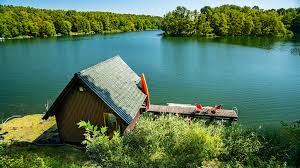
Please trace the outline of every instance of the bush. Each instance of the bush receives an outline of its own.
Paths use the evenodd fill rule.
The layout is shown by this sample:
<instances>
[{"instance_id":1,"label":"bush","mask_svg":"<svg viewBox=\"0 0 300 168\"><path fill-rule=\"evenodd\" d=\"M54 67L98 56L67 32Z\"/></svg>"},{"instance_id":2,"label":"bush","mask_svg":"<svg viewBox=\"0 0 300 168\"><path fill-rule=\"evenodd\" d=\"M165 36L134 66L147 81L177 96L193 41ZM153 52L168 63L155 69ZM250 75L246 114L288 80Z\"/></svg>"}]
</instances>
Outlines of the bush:
<instances>
[{"instance_id":1,"label":"bush","mask_svg":"<svg viewBox=\"0 0 300 168\"><path fill-rule=\"evenodd\" d=\"M216 124L205 125L205 122L200 120L190 120L174 116L163 116L157 117L148 114L144 114L137 123L134 130L121 136L117 131L111 139L106 133L106 128L99 128L96 126L92 126L90 122L80 122L78 126L86 129L84 142L88 156L100 165L104 167L196 167L204 166L211 167L241 167L245 165L252 166L260 166L267 167L270 165L277 167L275 165L284 166L282 162L277 161L275 157L270 157L265 160L259 157L260 150L264 148L260 136L257 135L255 130L244 129L240 126L226 127L222 125Z\"/></svg>"},{"instance_id":2,"label":"bush","mask_svg":"<svg viewBox=\"0 0 300 168\"><path fill-rule=\"evenodd\" d=\"M120 166L141 167L139 166L152 167L177 167L181 165L186 165L190 167L201 165L204 160L216 159L224 150L224 146L222 140L222 127L208 126L206 128L204 122L189 122L183 119L172 116L165 116L157 118L153 121L153 117L146 116L137 124L135 130L126 134L122 138L117 131L111 139L106 134L106 128L97 129L97 126L92 126L90 122L80 122L78 126L87 129L84 135L86 140L82 143L86 145L87 153L91 159L98 161L103 166L111 165Z\"/></svg>"},{"instance_id":3,"label":"bush","mask_svg":"<svg viewBox=\"0 0 300 168\"><path fill-rule=\"evenodd\" d=\"M254 130L244 129L241 127L237 125L238 126L229 127L225 129L223 142L225 143L226 149L226 153L225 153L220 157L225 161L237 161L241 163L245 163L253 161L255 157L259 151L263 146L259 140L259 139Z\"/></svg>"},{"instance_id":4,"label":"bush","mask_svg":"<svg viewBox=\"0 0 300 168\"><path fill-rule=\"evenodd\" d=\"M116 166L121 166L126 162L126 158L124 157L125 147L123 144L123 137L121 137L119 132L114 132L114 134L112 138L106 135L107 130L106 126L99 129L97 126L93 126L90 122L86 122L82 121L79 124L78 122L79 128L85 128L85 134L84 132L85 139L82 143L86 145L86 150L89 157L94 160L98 162L102 165L109 166L113 165Z\"/></svg>"},{"instance_id":5,"label":"bush","mask_svg":"<svg viewBox=\"0 0 300 168\"><path fill-rule=\"evenodd\" d=\"M152 116L144 116L137 124L135 130L125 135L125 139L130 151L135 154L134 158L143 157L137 160L142 160L144 163L155 164L155 165L162 164L162 166L177 166L184 165L191 166L201 165L204 160L215 158L224 150L224 146L222 142L222 133L221 127L216 127L210 126L206 127L204 122L188 121L184 119L173 116L163 116L159 117L154 120Z\"/></svg>"},{"instance_id":6,"label":"bush","mask_svg":"<svg viewBox=\"0 0 300 168\"><path fill-rule=\"evenodd\" d=\"M300 166L300 140L299 142L300 136L300 121L294 121L296 122L286 123L282 123L282 127L275 129L277 130L265 130L259 133L263 139L261 140L264 144L263 148L259 151L259 156L265 159L273 157L282 162L287 162L289 166L290 165L298 167Z\"/></svg>"}]
</instances>

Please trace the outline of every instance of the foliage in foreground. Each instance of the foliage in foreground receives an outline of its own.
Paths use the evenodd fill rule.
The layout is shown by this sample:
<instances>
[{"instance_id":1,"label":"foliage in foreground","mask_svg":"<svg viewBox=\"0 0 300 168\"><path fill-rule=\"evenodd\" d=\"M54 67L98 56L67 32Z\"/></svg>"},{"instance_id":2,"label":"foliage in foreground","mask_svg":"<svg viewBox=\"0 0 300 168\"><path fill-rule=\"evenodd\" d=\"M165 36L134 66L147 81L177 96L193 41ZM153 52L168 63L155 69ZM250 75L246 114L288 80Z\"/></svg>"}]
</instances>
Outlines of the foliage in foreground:
<instances>
[{"instance_id":1,"label":"foliage in foreground","mask_svg":"<svg viewBox=\"0 0 300 168\"><path fill-rule=\"evenodd\" d=\"M265 159L270 158L270 156L276 157L278 161L284 161L293 166L299 167L300 165L300 121L294 121L296 122L286 123L282 123L282 127L279 128L275 130L266 130L262 132L258 132L258 133L262 139L261 140L264 144L263 148L260 150L259 155L260 157Z\"/></svg>"},{"instance_id":2,"label":"foliage in foreground","mask_svg":"<svg viewBox=\"0 0 300 168\"><path fill-rule=\"evenodd\" d=\"M155 118L152 116L143 116L133 131L121 136L118 132L111 138L106 135L106 128L98 128L93 126L88 122L81 122L80 126L86 128L85 139L87 158L84 154L84 151L68 145L64 146L36 146L29 143L20 142L0 144L0 167L25 167L40 167L44 168L53 167L57 168L66 167L170 167L195 167L197 166L210 167L285 167L286 162L288 166L295 167L300 166L300 122L285 124L281 128L274 131L267 131L248 129L237 126L231 127L224 127L218 124L212 125L207 125L202 121L190 121L172 116L166 116Z\"/></svg>"},{"instance_id":3,"label":"foliage in foreground","mask_svg":"<svg viewBox=\"0 0 300 168\"><path fill-rule=\"evenodd\" d=\"M88 158L86 158L83 151L70 146L56 146L58 147L50 146L36 146L28 143L18 142L19 143L5 144L0 144L0 167L7 168L66 168L92 167L94 167L92 163L88 161Z\"/></svg>"},{"instance_id":4,"label":"foliage in foreground","mask_svg":"<svg viewBox=\"0 0 300 168\"><path fill-rule=\"evenodd\" d=\"M165 35L174 36L251 36L290 36L294 33L300 33L300 8L278 9L263 10L256 6L252 8L245 6L246 7L241 7L233 5L223 5L223 6L212 8L208 6L203 7L199 12L197 10L191 11L183 7L178 7L173 11L167 13L164 17L162 23L162 28L165 32Z\"/></svg>"},{"instance_id":5,"label":"foliage in foreground","mask_svg":"<svg viewBox=\"0 0 300 168\"><path fill-rule=\"evenodd\" d=\"M183 167L181 166L192 167L202 166L209 167L238 167L242 166L265 167L285 167L285 161L290 161L289 159L285 160L278 160L276 152L283 150L286 147L281 147L267 153L263 152L266 148L277 144L267 144L272 138L263 137L257 130L244 129L238 126L230 127L226 127L217 124L211 125L207 125L202 121L189 121L185 119L174 116L163 116L156 118L147 115L142 117L137 124L134 130L122 136L116 132L111 139L106 134L106 128L99 128L92 126L90 122L80 122L79 126L86 129L85 136L86 140L82 143L86 145L86 151L89 157L103 167ZM286 154L291 154L286 150Z\"/></svg>"}]
</instances>

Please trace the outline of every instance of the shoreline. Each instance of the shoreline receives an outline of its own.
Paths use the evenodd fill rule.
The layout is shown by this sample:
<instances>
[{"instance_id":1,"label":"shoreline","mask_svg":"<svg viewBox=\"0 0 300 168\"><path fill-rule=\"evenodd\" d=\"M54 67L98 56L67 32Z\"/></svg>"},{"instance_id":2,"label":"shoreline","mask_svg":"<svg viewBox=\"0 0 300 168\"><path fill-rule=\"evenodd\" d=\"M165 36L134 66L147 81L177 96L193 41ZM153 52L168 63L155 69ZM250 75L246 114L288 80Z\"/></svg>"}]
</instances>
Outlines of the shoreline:
<instances>
[{"instance_id":1,"label":"shoreline","mask_svg":"<svg viewBox=\"0 0 300 168\"><path fill-rule=\"evenodd\" d=\"M57 34L53 36L35 37L33 36L20 36L8 38L1 37L0 40L0 42L5 42L5 40L13 40L32 39L42 38L44 39L54 37L72 37L90 35L107 35L112 34L127 33L134 32L153 31L157 31L162 29L144 29L146 30L130 31L124 31L118 30L108 31L104 31L100 33L90 32L91 33L77 32L70 32L70 34L68 35ZM249 35L231 36L220 36L211 34L207 36L196 36L198 35L190 36L177 36L165 34L163 31L162 33L158 34L164 38L172 37L179 38L204 38L213 39L230 37L232 38L236 37L237 38L245 37L256 38L296 38L300 37L300 35L298 34L289 35L283 36L253 36Z\"/></svg>"},{"instance_id":2,"label":"shoreline","mask_svg":"<svg viewBox=\"0 0 300 168\"><path fill-rule=\"evenodd\" d=\"M0 43L1 41L4 42L6 40L13 40L30 39L43 38L60 37L72 37L76 36L93 35L102 35L115 34L122 33L137 32L150 31L161 30L159 29L144 29L146 30L130 31L124 31L118 30L108 31L104 31L100 33L90 32L91 33L77 32L70 32L70 34L68 35L57 34L53 36L43 36L45 37L39 36L37 37L25 35L24 36L20 36L8 38L1 37L0 39Z\"/></svg>"},{"instance_id":3,"label":"shoreline","mask_svg":"<svg viewBox=\"0 0 300 168\"><path fill-rule=\"evenodd\" d=\"M245 37L260 38L295 38L300 37L300 34L296 34L294 33L295 34L281 35L283 36L277 35L273 36L263 35L259 36L249 35L230 35L222 36L213 34L203 35L186 35L188 36L176 35L166 34L164 31L161 35L164 37L170 37L187 38L216 38L233 37L237 37L237 38L241 37Z\"/></svg>"}]
</instances>

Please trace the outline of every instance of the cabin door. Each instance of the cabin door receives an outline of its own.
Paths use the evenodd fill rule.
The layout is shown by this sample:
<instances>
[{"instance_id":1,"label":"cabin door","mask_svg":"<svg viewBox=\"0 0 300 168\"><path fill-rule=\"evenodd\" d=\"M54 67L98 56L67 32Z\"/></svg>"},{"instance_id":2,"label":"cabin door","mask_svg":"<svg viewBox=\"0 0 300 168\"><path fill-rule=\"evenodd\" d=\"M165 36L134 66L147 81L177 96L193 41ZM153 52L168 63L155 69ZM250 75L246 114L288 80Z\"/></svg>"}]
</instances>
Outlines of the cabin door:
<instances>
[{"instance_id":1,"label":"cabin door","mask_svg":"<svg viewBox=\"0 0 300 168\"><path fill-rule=\"evenodd\" d=\"M107 127L107 132L109 136L113 136L114 132L115 131L119 131L120 133L120 119L113 114L111 113L104 113L104 126Z\"/></svg>"}]
</instances>

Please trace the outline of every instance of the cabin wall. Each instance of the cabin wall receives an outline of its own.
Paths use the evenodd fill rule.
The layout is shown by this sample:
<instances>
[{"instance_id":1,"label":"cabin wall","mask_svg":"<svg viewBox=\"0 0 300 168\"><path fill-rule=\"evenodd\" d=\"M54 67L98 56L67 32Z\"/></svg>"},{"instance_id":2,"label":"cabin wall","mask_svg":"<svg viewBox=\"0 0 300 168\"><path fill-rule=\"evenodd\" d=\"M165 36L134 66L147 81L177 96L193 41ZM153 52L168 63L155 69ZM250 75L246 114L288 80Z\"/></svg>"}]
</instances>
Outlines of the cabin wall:
<instances>
[{"instance_id":1,"label":"cabin wall","mask_svg":"<svg viewBox=\"0 0 300 168\"><path fill-rule=\"evenodd\" d=\"M60 104L59 110L56 115L57 124L61 140L68 143L79 143L83 141L84 137L83 135L84 131L83 129L79 129L77 123L81 121L81 120L86 121L90 121L93 125L104 126L104 118L103 113L112 113L116 116L119 121L121 120L119 116L115 115L113 111L100 99L96 95L86 88L84 86L80 81L76 81L76 84L72 88L65 98ZM80 91L83 87L84 91ZM80 90L79 87L82 87Z\"/></svg>"}]
</instances>

